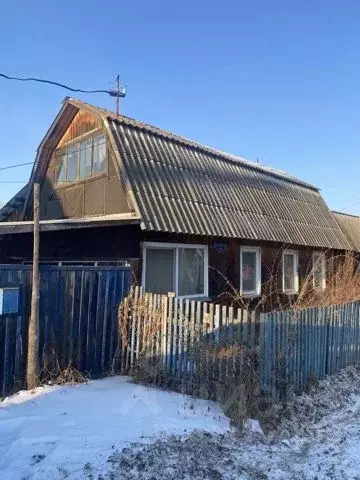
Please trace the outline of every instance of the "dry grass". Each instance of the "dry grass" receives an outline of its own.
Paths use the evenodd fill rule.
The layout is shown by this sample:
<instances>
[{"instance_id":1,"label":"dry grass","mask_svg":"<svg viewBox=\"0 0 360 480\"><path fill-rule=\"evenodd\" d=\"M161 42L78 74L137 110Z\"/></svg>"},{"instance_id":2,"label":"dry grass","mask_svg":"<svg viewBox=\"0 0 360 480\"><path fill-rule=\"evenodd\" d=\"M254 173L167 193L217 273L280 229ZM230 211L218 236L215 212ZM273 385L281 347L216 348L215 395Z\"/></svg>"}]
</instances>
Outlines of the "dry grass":
<instances>
[{"instance_id":1,"label":"dry grass","mask_svg":"<svg viewBox=\"0 0 360 480\"><path fill-rule=\"evenodd\" d=\"M167 299L160 296L154 297L147 294L137 297L132 293L119 307L118 317L122 348L122 372L130 374L135 381L160 388L165 388L188 394L218 401L223 404L224 409L236 425L241 426L244 419L257 409L258 387L258 352L243 345L224 341L218 342L205 332L199 326L186 329L186 336L178 331L176 343L181 353L177 358L175 371L167 363L167 358L161 355L161 340L164 333L164 319L167 315ZM134 362L130 362L131 346L138 342L138 348L134 354ZM187 320L178 312L176 324L181 325Z\"/></svg>"},{"instance_id":2,"label":"dry grass","mask_svg":"<svg viewBox=\"0 0 360 480\"><path fill-rule=\"evenodd\" d=\"M65 368L61 368L59 362L58 357L54 349L43 350L42 359L42 367L39 375L38 384L39 386L48 385L74 385L87 382L88 380L87 376L80 372L69 363Z\"/></svg>"},{"instance_id":3,"label":"dry grass","mask_svg":"<svg viewBox=\"0 0 360 480\"><path fill-rule=\"evenodd\" d=\"M223 282L225 286L224 292L217 297L217 302L230 304L245 310L275 311L284 310L296 310L309 307L325 307L360 300L360 271L359 260L350 252L333 256L330 252L324 252L326 256L325 266L326 270L326 288L322 290L314 289L313 284L314 270L318 265L313 266L311 258L305 272L299 273L299 292L295 295L284 294L282 290L282 255L283 249L279 249L276 254L271 265L267 267L266 280L262 284L262 294L255 298L248 298L240 295L239 291L223 273L214 268L210 267Z\"/></svg>"},{"instance_id":4,"label":"dry grass","mask_svg":"<svg viewBox=\"0 0 360 480\"><path fill-rule=\"evenodd\" d=\"M326 283L326 288L323 290L314 290L312 283L312 272L306 277L302 283L302 287L296 300L295 307L300 308L317 306L322 307L350 302L360 300L360 286L359 263L358 259L353 256L350 252L344 255L332 256L326 260L326 270L328 273Z\"/></svg>"}]
</instances>

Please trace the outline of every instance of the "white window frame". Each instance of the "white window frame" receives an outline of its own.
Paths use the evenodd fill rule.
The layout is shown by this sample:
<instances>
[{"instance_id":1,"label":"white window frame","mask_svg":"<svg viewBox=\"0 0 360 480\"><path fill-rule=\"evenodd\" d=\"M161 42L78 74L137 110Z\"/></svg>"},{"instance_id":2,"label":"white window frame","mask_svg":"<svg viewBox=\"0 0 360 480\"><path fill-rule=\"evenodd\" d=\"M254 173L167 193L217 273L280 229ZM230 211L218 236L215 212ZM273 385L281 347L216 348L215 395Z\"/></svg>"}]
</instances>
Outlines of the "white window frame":
<instances>
[{"instance_id":1,"label":"white window frame","mask_svg":"<svg viewBox=\"0 0 360 480\"><path fill-rule=\"evenodd\" d=\"M324 252L320 251L314 251L312 255L312 268L313 284L313 288L316 290L325 290L326 286L326 257ZM319 266L320 264L321 270L321 287L316 286L315 283L315 266L319 259L320 259Z\"/></svg>"},{"instance_id":2,"label":"white window frame","mask_svg":"<svg viewBox=\"0 0 360 480\"><path fill-rule=\"evenodd\" d=\"M142 278L142 285L146 292L146 252L147 248L151 248L168 249L175 250L175 254L174 258L175 264L174 273L175 277L174 279L175 293L174 291L176 297L181 299L184 298L204 298L208 297L208 246L203 244L190 244L176 243L154 242L144 242L143 245ZM187 295L181 296L178 295L179 285L179 248L198 249L202 249L204 252L204 293L202 294Z\"/></svg>"},{"instance_id":3,"label":"white window frame","mask_svg":"<svg viewBox=\"0 0 360 480\"><path fill-rule=\"evenodd\" d=\"M261 294L261 247L241 246L240 249L240 295L247 297L255 297ZM252 291L243 291L243 280L242 276L243 258L243 253L250 252L256 254L256 289Z\"/></svg>"},{"instance_id":4,"label":"white window frame","mask_svg":"<svg viewBox=\"0 0 360 480\"><path fill-rule=\"evenodd\" d=\"M107 170L108 153L107 152L107 140L104 132L100 130L93 133L84 135L69 142L56 150L56 160L55 185L58 186L68 185L74 183L90 179L106 174ZM92 145L86 148L91 149L91 171L90 175L84 176L80 176L80 153L82 150L81 145L90 140ZM103 136L104 142L97 145L105 145L105 151L104 170L94 172L93 170L95 146L95 139ZM68 168L68 150L77 145L76 155L77 159L77 175L75 179L67 180ZM64 164L65 166L65 180L59 181L58 178L58 174Z\"/></svg>"},{"instance_id":5,"label":"white window frame","mask_svg":"<svg viewBox=\"0 0 360 480\"><path fill-rule=\"evenodd\" d=\"M296 250L283 250L282 257L282 287L283 293L288 294L294 294L298 293L299 289L299 276L298 272L299 260L298 251ZM286 289L285 286L285 264L284 259L285 255L291 255L293 258L294 283L294 289Z\"/></svg>"}]
</instances>

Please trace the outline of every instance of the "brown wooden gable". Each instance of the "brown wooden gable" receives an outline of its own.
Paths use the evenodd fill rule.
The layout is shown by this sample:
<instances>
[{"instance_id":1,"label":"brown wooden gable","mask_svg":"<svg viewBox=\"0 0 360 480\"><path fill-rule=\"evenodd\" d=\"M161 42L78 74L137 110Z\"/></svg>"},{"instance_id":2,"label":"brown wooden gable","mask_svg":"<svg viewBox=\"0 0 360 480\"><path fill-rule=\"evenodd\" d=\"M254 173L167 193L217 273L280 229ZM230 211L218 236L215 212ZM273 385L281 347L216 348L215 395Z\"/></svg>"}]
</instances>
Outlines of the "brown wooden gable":
<instances>
[{"instance_id":1,"label":"brown wooden gable","mask_svg":"<svg viewBox=\"0 0 360 480\"><path fill-rule=\"evenodd\" d=\"M41 182L41 193L40 197L41 213L41 219L46 220L68 218L81 218L95 216L109 215L132 212L131 203L128 199L122 176L110 143L107 139L106 156L106 163L105 172L89 177L79 179L75 181L63 183L57 183L57 177L60 161L58 152L67 146L95 135L103 133L107 137L102 119L86 111L79 110L63 134L59 139L52 153ZM46 153L46 144L44 149Z\"/></svg>"},{"instance_id":2,"label":"brown wooden gable","mask_svg":"<svg viewBox=\"0 0 360 480\"><path fill-rule=\"evenodd\" d=\"M103 128L103 122L97 117L85 111L79 110L75 117L71 123L63 136L59 141L58 148L90 132L98 130Z\"/></svg>"}]
</instances>

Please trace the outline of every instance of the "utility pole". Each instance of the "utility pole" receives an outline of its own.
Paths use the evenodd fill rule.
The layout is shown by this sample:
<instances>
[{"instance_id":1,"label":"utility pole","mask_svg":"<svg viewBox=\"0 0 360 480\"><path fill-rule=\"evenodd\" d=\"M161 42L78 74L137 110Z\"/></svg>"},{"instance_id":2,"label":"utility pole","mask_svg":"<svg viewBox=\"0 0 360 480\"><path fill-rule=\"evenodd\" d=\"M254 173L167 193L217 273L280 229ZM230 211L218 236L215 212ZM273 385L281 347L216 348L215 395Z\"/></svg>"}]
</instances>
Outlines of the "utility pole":
<instances>
[{"instance_id":1,"label":"utility pole","mask_svg":"<svg viewBox=\"0 0 360 480\"><path fill-rule=\"evenodd\" d=\"M117 92L118 94L116 98L116 113L118 117L119 115L119 111L120 95L119 97L120 91L120 80L119 75L117 75L116 84L117 88Z\"/></svg>"},{"instance_id":2,"label":"utility pole","mask_svg":"<svg viewBox=\"0 0 360 480\"><path fill-rule=\"evenodd\" d=\"M32 290L31 307L31 315L29 323L28 336L27 374L27 389L34 389L37 385L39 369L39 312L39 254L40 234L39 230L40 210L40 187L39 183L34 183L33 200L34 205L33 210L33 223L34 227L33 248Z\"/></svg>"},{"instance_id":3,"label":"utility pole","mask_svg":"<svg viewBox=\"0 0 360 480\"><path fill-rule=\"evenodd\" d=\"M116 115L119 116L120 110L120 98L124 98L126 95L126 91L124 87L121 87L120 82L120 77L121 76L117 75L116 80L116 88L112 90L109 92L111 96L116 98Z\"/></svg>"}]
</instances>

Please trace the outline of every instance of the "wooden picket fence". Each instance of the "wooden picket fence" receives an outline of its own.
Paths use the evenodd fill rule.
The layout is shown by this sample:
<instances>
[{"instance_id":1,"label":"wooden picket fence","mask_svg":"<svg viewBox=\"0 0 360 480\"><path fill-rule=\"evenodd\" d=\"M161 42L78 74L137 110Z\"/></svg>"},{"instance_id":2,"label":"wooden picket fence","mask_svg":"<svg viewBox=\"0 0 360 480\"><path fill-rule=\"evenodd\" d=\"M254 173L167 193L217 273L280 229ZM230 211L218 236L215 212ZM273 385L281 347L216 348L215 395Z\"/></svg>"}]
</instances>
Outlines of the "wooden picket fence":
<instances>
[{"instance_id":1,"label":"wooden picket fence","mask_svg":"<svg viewBox=\"0 0 360 480\"><path fill-rule=\"evenodd\" d=\"M123 302L119 311L120 326L122 338L122 372L129 372L138 366L141 361L155 362L162 367L169 379L178 380L189 393L201 394L198 383L200 373L210 390L220 381L241 381L241 377L251 372L256 378L262 397L271 400L287 400L292 393L300 393L309 389L312 383L338 371L346 366L360 362L360 302L321 308L311 308L264 314L206 302L180 299L169 296L144 293L141 288L135 288ZM196 355L204 349L205 355Z\"/></svg>"},{"instance_id":2,"label":"wooden picket fence","mask_svg":"<svg viewBox=\"0 0 360 480\"><path fill-rule=\"evenodd\" d=\"M122 372L127 373L142 364L161 366L167 377L175 386L181 384L183 391L194 394L200 393L209 397L220 377L225 380L241 376L245 370L254 369L259 345L260 314L213 303L176 298L172 295L167 296L155 294L143 293L142 288L136 287L123 302L119 310L119 321L122 338Z\"/></svg>"}]
</instances>

